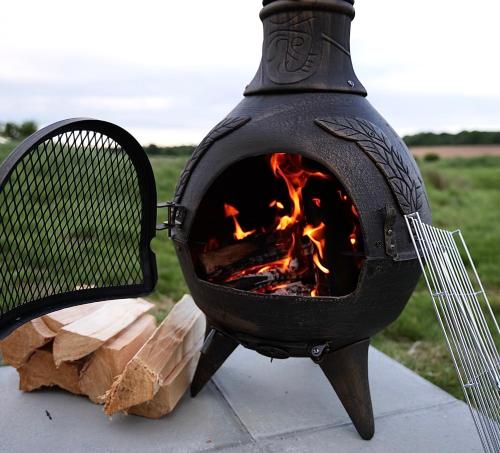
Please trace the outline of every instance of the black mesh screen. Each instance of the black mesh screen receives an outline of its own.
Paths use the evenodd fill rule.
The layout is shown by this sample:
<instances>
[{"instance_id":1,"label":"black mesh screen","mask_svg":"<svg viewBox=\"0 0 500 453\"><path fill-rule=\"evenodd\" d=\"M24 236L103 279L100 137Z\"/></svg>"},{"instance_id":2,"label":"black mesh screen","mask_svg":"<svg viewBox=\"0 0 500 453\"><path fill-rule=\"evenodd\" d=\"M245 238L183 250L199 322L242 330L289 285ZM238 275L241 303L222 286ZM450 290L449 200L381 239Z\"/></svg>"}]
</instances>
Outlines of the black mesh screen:
<instances>
[{"instance_id":1,"label":"black mesh screen","mask_svg":"<svg viewBox=\"0 0 500 453\"><path fill-rule=\"evenodd\" d=\"M113 293L106 294L98 290L115 288L115 294L142 293L154 283L145 281L153 272L148 267L149 238L144 233L146 217L150 217L144 205L152 205L154 221L154 200L147 200L147 191L141 190L141 178L152 178L151 174L141 174L141 166L132 160L131 150L122 144L117 139L97 130L73 130L69 129L46 138L19 153L23 155L13 164L6 161L5 165L12 166L7 177L1 182L0 203L0 320L8 313L37 302L48 301L56 295L65 294L73 300L64 299L64 306L73 305ZM42 307L43 312L52 307ZM148 182L154 188L154 180Z\"/></svg>"}]
</instances>

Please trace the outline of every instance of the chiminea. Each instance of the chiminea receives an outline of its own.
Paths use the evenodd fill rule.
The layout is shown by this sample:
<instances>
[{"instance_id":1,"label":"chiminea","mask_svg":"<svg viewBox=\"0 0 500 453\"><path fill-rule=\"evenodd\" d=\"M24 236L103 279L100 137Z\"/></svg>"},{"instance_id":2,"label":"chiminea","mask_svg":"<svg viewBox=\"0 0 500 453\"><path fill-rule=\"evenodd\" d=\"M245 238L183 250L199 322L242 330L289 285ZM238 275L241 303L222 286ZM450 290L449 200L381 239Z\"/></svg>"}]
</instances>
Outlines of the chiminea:
<instances>
[{"instance_id":1,"label":"chiminea","mask_svg":"<svg viewBox=\"0 0 500 453\"><path fill-rule=\"evenodd\" d=\"M168 220L156 228L170 232L188 285L199 307L206 314L209 328L192 386L192 395L197 394L239 344L272 358L307 357L318 363L335 390L362 438L372 438L374 427L368 379L368 347L370 338L399 316L420 277L419 264L402 215L418 212L424 222L431 222L428 202L420 173L406 146L365 98L366 92L353 71L349 47L350 23L354 16L353 0L266 0L261 15L264 25L263 58L257 74L246 90L244 100L199 144L179 180L174 201L157 205L168 210ZM0 339L30 319L65 307L107 299L138 296L151 293L157 281L156 260L149 244L155 235L156 191L153 172L144 150L130 134L116 126L99 120L73 119L54 124L29 137L0 165Z\"/></svg>"},{"instance_id":2,"label":"chiminea","mask_svg":"<svg viewBox=\"0 0 500 453\"><path fill-rule=\"evenodd\" d=\"M419 266L402 215L417 212L428 222L431 216L422 178L416 164L403 142L365 98L366 92L353 71L350 52L350 25L354 15L353 0L266 0L260 15L264 25L263 57L257 74L245 91L245 99L207 135L190 159L179 181L175 195L173 239L186 281L197 303L208 319L209 330L192 386L192 396L197 394L239 344L272 358L309 357L320 365L362 437L370 440L374 432L367 363L369 339L399 316L420 277Z\"/></svg>"}]
</instances>

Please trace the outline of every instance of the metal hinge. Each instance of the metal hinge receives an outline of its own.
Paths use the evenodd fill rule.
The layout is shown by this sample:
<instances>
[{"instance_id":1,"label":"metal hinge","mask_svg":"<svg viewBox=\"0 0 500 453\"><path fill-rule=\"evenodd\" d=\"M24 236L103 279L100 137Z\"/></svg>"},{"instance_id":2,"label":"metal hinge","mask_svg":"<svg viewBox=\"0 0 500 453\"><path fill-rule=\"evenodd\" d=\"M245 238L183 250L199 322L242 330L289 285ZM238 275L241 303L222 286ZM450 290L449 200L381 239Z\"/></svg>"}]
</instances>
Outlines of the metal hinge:
<instances>
[{"instance_id":1,"label":"metal hinge","mask_svg":"<svg viewBox=\"0 0 500 453\"><path fill-rule=\"evenodd\" d=\"M396 210L392 207L390 205L386 205L385 216L384 234L385 238L385 242L386 254L396 260L398 259L398 253L396 245L396 237L394 229L396 218Z\"/></svg>"},{"instance_id":2,"label":"metal hinge","mask_svg":"<svg viewBox=\"0 0 500 453\"><path fill-rule=\"evenodd\" d=\"M167 220L156 226L156 230L159 231L168 230L168 236L172 238L173 229L182 225L185 217L186 209L174 202L169 201L157 204L157 209L167 209Z\"/></svg>"}]
</instances>

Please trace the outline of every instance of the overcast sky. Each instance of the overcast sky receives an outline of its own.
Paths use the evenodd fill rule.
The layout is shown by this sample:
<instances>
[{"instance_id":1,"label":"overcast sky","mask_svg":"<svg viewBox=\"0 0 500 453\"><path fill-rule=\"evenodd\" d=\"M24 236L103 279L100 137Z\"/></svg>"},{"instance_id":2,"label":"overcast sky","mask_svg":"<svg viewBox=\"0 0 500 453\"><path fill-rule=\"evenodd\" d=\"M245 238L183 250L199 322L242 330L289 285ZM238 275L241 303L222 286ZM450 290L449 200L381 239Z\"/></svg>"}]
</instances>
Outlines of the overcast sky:
<instances>
[{"instance_id":1,"label":"overcast sky","mask_svg":"<svg viewBox=\"0 0 500 453\"><path fill-rule=\"evenodd\" d=\"M185 1L163 0L87 0L81 3L64 0L17 0L3 2L0 15L0 121L33 119L44 125L67 117L88 116L112 121L130 130L144 144L155 142L161 144L197 143L211 127L239 102L245 85L252 79L260 60L262 29L258 15L261 0L195 0ZM500 129L500 0L357 0L352 35L352 54L357 75L368 90L369 99L401 135L418 131L455 131L463 129Z\"/></svg>"}]
</instances>

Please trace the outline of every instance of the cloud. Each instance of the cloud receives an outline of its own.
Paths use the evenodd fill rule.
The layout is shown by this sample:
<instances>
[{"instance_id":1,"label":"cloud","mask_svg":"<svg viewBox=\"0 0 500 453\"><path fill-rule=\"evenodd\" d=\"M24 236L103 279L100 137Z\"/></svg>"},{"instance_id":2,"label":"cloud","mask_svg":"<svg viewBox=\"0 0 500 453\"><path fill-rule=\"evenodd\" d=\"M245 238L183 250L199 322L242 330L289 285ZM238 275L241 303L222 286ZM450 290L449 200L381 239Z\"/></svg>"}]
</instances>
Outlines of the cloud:
<instances>
[{"instance_id":1,"label":"cloud","mask_svg":"<svg viewBox=\"0 0 500 453\"><path fill-rule=\"evenodd\" d=\"M90 116L109 120L137 133L139 141L165 143L195 143L240 101L245 85L253 78L260 56L262 30L258 15L260 1L220 0L216 3L197 0L188 3L153 0L140 4L131 0L123 0L117 10L116 3L88 0L82 9L61 0L33 1L9 2L3 7L4 20L0 32L0 121L33 119L44 125L68 117ZM500 4L494 0L485 0L480 3L488 13L479 20L471 20L471 7L460 7L461 2L442 0L432 5L408 0L388 0L382 4L366 0L357 0L357 14L352 33L352 53L359 78L368 89L369 99L400 133L422 130L456 130L466 128L492 129L500 125L500 60L494 57L499 39L499 30L495 22L500 12Z\"/></svg>"}]
</instances>

